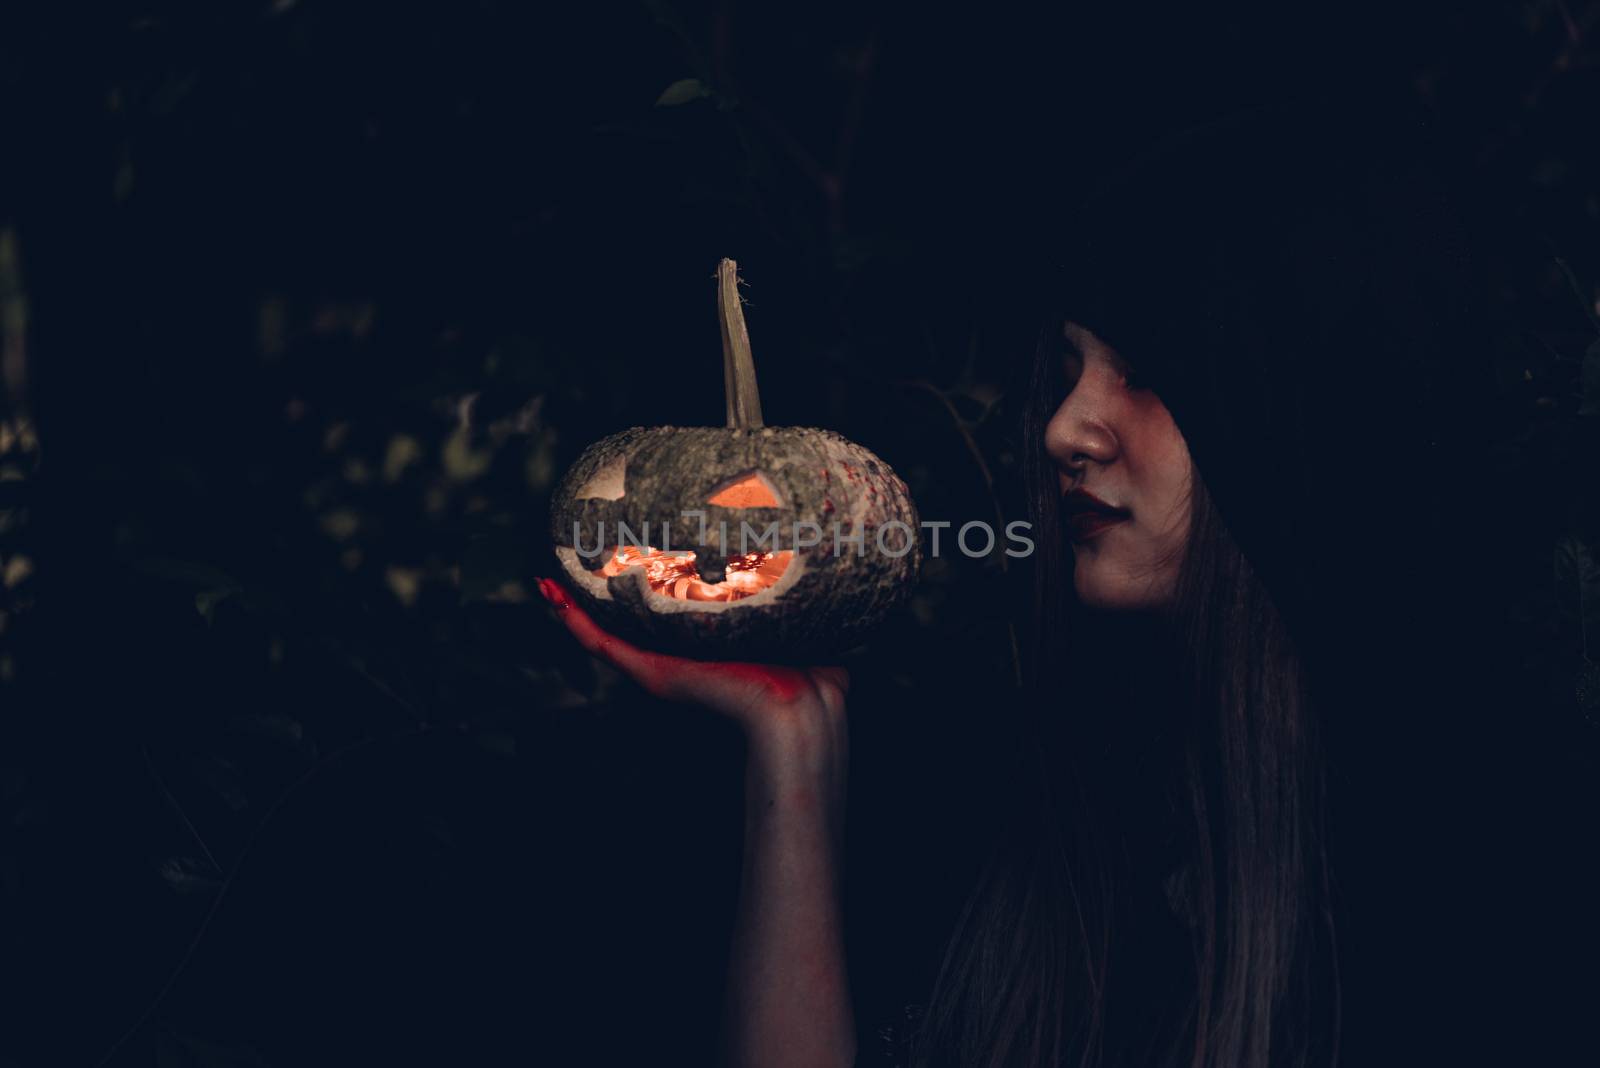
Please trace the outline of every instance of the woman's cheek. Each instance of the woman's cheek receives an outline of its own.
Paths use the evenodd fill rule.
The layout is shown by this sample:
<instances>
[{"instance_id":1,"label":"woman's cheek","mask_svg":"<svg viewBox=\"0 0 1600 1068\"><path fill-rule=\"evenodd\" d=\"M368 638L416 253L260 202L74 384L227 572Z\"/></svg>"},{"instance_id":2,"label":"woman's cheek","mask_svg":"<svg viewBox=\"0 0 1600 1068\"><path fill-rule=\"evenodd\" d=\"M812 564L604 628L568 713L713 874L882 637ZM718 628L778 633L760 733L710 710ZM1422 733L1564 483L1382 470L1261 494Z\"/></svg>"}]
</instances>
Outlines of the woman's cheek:
<instances>
[{"instance_id":1,"label":"woman's cheek","mask_svg":"<svg viewBox=\"0 0 1600 1068\"><path fill-rule=\"evenodd\" d=\"M1088 547L1080 546L1074 550L1073 575L1074 590L1080 603L1089 608L1123 612L1135 612L1155 610L1170 603L1175 593L1181 554L1181 541L1174 544L1158 532L1140 526L1135 522L1109 530Z\"/></svg>"}]
</instances>

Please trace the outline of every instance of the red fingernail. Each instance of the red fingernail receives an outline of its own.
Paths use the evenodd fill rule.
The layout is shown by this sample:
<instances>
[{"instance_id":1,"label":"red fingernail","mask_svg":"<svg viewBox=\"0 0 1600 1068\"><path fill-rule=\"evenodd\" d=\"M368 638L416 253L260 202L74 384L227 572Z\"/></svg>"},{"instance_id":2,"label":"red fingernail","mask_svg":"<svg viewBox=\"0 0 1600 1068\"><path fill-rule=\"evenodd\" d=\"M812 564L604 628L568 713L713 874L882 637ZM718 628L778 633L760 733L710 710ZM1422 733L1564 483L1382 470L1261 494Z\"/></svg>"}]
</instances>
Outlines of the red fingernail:
<instances>
[{"instance_id":1,"label":"red fingernail","mask_svg":"<svg viewBox=\"0 0 1600 1068\"><path fill-rule=\"evenodd\" d=\"M540 591L547 601L559 610L564 610L571 607L571 603L561 586L553 580L547 579L540 579L539 584Z\"/></svg>"}]
</instances>

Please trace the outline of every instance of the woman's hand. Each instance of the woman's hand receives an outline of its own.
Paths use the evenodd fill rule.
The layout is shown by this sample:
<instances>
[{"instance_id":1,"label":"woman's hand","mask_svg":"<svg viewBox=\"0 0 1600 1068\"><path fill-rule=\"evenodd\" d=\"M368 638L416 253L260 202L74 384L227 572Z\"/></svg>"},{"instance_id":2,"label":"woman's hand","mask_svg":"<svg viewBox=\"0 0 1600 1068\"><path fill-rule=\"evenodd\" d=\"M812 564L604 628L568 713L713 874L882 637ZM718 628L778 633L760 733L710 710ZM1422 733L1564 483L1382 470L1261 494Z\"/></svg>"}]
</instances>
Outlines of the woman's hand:
<instances>
[{"instance_id":1,"label":"woman's hand","mask_svg":"<svg viewBox=\"0 0 1600 1068\"><path fill-rule=\"evenodd\" d=\"M856 1059L853 1013L848 990L839 902L839 850L843 829L847 752L844 706L849 677L842 667L796 668L736 662L703 662L641 650L601 629L554 580L540 579L539 589L580 644L662 699L700 704L737 722L748 740L744 868L730 957L723 1042L725 1063L736 1068L847 1068Z\"/></svg>"},{"instance_id":2,"label":"woman's hand","mask_svg":"<svg viewBox=\"0 0 1600 1068\"><path fill-rule=\"evenodd\" d=\"M584 648L626 674L652 695L666 700L698 704L730 718L740 727L750 744L752 758L761 761L800 760L807 769L828 779L842 779L845 741L845 700L849 684L848 672L838 665L801 668L741 662L705 662L642 650L604 630L572 600L565 589L554 579L539 579L540 593L555 607L561 621Z\"/></svg>"}]
</instances>

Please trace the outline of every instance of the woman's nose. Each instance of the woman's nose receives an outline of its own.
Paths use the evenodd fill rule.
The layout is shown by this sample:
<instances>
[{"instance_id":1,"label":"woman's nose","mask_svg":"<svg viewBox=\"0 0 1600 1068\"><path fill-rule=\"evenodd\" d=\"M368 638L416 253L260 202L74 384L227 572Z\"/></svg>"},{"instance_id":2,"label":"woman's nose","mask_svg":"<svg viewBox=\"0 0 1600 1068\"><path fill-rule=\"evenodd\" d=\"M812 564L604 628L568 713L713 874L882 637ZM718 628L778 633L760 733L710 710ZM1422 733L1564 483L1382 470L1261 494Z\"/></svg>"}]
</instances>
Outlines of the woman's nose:
<instances>
[{"instance_id":1,"label":"woman's nose","mask_svg":"<svg viewBox=\"0 0 1600 1068\"><path fill-rule=\"evenodd\" d=\"M1073 392L1066 399L1045 427L1045 447L1048 455L1064 470L1079 474L1091 463L1109 463L1117 454L1117 439L1105 421L1096 416L1091 407L1081 402Z\"/></svg>"}]
</instances>

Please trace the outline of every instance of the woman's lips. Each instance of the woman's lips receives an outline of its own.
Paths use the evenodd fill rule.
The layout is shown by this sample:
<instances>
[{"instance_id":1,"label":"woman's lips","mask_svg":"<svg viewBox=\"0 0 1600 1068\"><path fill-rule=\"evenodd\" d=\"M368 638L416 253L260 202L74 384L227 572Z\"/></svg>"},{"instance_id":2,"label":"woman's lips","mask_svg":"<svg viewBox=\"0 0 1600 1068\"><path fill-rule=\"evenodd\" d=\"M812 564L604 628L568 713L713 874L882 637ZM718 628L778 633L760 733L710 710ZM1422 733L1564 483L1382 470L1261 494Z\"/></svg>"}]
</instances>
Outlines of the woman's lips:
<instances>
[{"instance_id":1,"label":"woman's lips","mask_svg":"<svg viewBox=\"0 0 1600 1068\"><path fill-rule=\"evenodd\" d=\"M1067 528L1073 541L1083 541L1093 537L1110 527L1125 521L1129 516L1125 513L1084 512L1071 516L1067 521Z\"/></svg>"},{"instance_id":2,"label":"woman's lips","mask_svg":"<svg viewBox=\"0 0 1600 1068\"><path fill-rule=\"evenodd\" d=\"M1106 529L1130 518L1131 514L1128 510L1112 506L1082 488L1077 488L1066 494L1063 500L1063 508L1067 530L1074 541L1082 541L1094 536Z\"/></svg>"}]
</instances>

